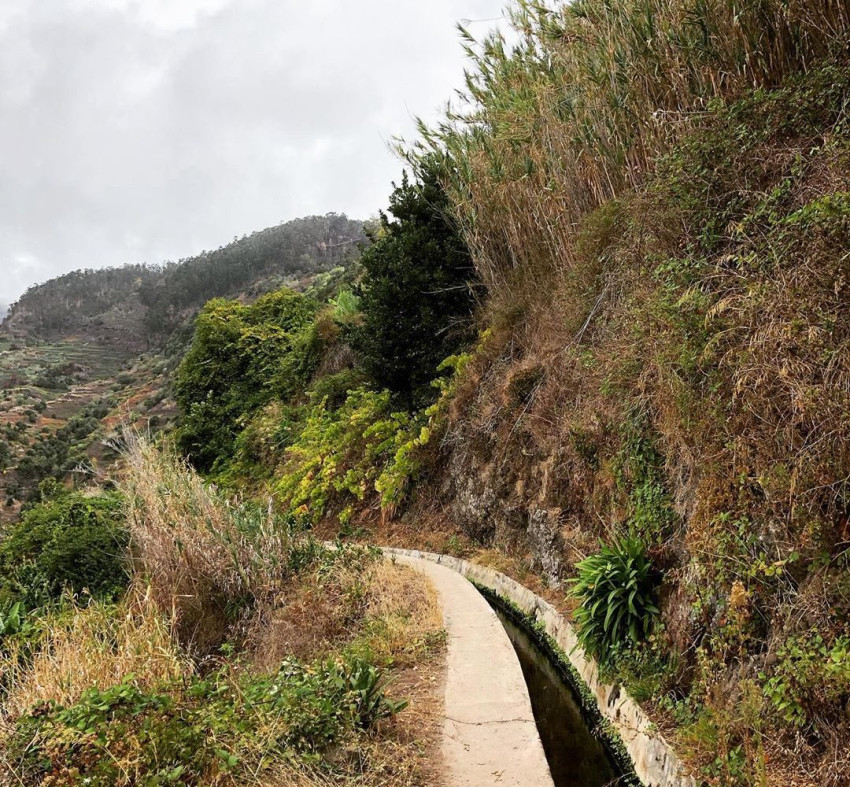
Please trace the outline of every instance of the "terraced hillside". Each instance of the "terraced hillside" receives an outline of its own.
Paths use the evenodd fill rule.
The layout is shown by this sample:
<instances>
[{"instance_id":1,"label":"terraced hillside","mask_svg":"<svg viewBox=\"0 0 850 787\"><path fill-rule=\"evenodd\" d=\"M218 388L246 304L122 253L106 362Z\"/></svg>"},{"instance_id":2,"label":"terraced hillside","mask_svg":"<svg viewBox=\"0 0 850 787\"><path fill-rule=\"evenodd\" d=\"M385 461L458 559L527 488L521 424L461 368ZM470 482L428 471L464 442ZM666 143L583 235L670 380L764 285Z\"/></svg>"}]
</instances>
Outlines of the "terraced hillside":
<instances>
[{"instance_id":1,"label":"terraced hillside","mask_svg":"<svg viewBox=\"0 0 850 787\"><path fill-rule=\"evenodd\" d=\"M95 480L115 455L109 444L122 426L130 424L145 429L167 424L173 412L162 377L169 363L157 355L135 356L125 351L75 339L53 342L38 341L27 344L2 337L0 341L0 468L0 523L16 519L24 502L38 495L39 485L51 479Z\"/></svg>"},{"instance_id":2,"label":"terraced hillside","mask_svg":"<svg viewBox=\"0 0 850 787\"><path fill-rule=\"evenodd\" d=\"M0 329L0 524L16 519L24 503L37 497L39 485L49 479L80 483L96 478L115 456L109 441L126 425L156 429L171 422L175 410L167 382L189 341L194 314L208 299L227 295L249 303L266 292L285 286L299 291L337 278L351 267L365 238L362 223L337 214L299 219L251 234L219 249L161 266L132 265L98 270L75 271L31 288L10 310Z\"/></svg>"}]
</instances>

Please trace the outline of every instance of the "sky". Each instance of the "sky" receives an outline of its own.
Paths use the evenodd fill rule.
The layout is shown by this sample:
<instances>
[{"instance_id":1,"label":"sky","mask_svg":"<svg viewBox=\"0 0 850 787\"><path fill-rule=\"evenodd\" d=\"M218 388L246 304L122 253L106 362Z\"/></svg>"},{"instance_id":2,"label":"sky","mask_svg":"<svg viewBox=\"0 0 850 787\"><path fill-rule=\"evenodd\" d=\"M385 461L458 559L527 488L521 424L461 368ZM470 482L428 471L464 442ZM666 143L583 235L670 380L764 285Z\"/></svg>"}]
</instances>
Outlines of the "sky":
<instances>
[{"instance_id":1,"label":"sky","mask_svg":"<svg viewBox=\"0 0 850 787\"><path fill-rule=\"evenodd\" d=\"M237 236L303 215L343 212L354 218L368 218L386 205L392 181L400 178L402 164L388 148L394 136L414 137L414 116L435 119L462 82L464 62L455 24L466 19L477 37L499 24L505 0L125 0L0 0L0 301L13 301L30 285L78 268L178 259L228 242Z\"/></svg>"}]
</instances>

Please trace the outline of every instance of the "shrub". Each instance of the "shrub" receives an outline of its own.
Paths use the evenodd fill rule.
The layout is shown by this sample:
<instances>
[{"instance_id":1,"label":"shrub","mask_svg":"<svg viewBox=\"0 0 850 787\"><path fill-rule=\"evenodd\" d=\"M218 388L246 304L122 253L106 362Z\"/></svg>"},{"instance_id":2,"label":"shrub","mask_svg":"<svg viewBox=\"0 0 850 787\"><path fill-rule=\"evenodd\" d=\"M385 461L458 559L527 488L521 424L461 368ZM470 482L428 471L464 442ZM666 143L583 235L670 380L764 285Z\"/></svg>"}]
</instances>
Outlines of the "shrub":
<instances>
[{"instance_id":1,"label":"shrub","mask_svg":"<svg viewBox=\"0 0 850 787\"><path fill-rule=\"evenodd\" d=\"M318 522L334 503L339 504L347 499L364 500L370 493L379 492L384 507L397 505L403 498L410 481L419 472L419 462L412 449L426 442L429 436L424 413L414 416L392 410L390 392L378 393L361 389L351 390L339 410L330 410L325 398L310 409L302 432L287 450L277 491L293 510L307 511L313 522Z\"/></svg>"},{"instance_id":2,"label":"shrub","mask_svg":"<svg viewBox=\"0 0 850 787\"><path fill-rule=\"evenodd\" d=\"M242 612L267 602L273 604L291 575L324 561L330 565L345 558L345 552L330 550L296 530L291 517L277 516L271 507L228 498L207 483L173 452L161 450L142 439L132 438L125 454L128 466L125 482L131 534L139 567L149 583L154 604L164 613L173 614L177 638L199 655L209 653L227 639Z\"/></svg>"},{"instance_id":3,"label":"shrub","mask_svg":"<svg viewBox=\"0 0 850 787\"><path fill-rule=\"evenodd\" d=\"M830 644L819 631L812 631L803 636L791 637L778 648L777 661L772 670L772 676L768 678L763 673L759 676L764 682L764 692L781 718L787 722L799 726L812 722L835 719L842 712L842 704L846 699L850 682L850 638L843 636L837 637Z\"/></svg>"},{"instance_id":4,"label":"shrub","mask_svg":"<svg viewBox=\"0 0 850 787\"><path fill-rule=\"evenodd\" d=\"M22 784L39 784L48 773L53 784L83 783L101 787L143 783L189 785L243 782L286 762L317 760L328 746L401 710L406 703L392 701L386 696L383 672L357 658L344 662L330 660L309 666L288 658L274 675L237 675L226 667L204 678L168 681L155 689L143 689L130 679L105 689L89 688L74 704L41 703L17 720L8 748Z\"/></svg>"},{"instance_id":5,"label":"shrub","mask_svg":"<svg viewBox=\"0 0 850 787\"><path fill-rule=\"evenodd\" d=\"M262 297L252 307L221 299L210 301L197 318L192 345L177 373L176 396L184 415L179 435L180 447L200 470L207 471L230 458L244 417L255 412L277 397L290 395L294 384L305 382L317 359L314 333L311 329L315 306L308 298L289 290L282 290Z\"/></svg>"},{"instance_id":6,"label":"shrub","mask_svg":"<svg viewBox=\"0 0 850 787\"><path fill-rule=\"evenodd\" d=\"M577 564L578 577L574 579L572 592L579 600L580 604L575 613L579 628L579 639L587 652L605 662L622 646L643 641L649 634L655 617L660 612L653 602L657 578L646 555L643 543L636 538L622 538L613 541L610 545L600 544L600 551Z\"/></svg>"},{"instance_id":7,"label":"shrub","mask_svg":"<svg viewBox=\"0 0 850 787\"><path fill-rule=\"evenodd\" d=\"M671 499L666 487L664 473L664 461L658 449L646 415L633 412L624 422L620 430L623 447L614 459L614 473L619 487L628 494L628 507L630 531L641 538L645 544L656 545L669 538L676 523L676 518Z\"/></svg>"},{"instance_id":8,"label":"shrub","mask_svg":"<svg viewBox=\"0 0 850 787\"><path fill-rule=\"evenodd\" d=\"M128 533L124 525L123 499L116 493L103 493L96 496L75 493L62 495L25 511L21 522L11 530L0 546L0 598L22 601L26 608L35 608L58 598L66 588L77 594L86 591L96 598L113 598L124 589L128 581L127 564Z\"/></svg>"},{"instance_id":9,"label":"shrub","mask_svg":"<svg viewBox=\"0 0 850 787\"><path fill-rule=\"evenodd\" d=\"M250 488L259 481L265 480L272 476L275 468L282 459L286 448L295 440L302 426L303 408L284 404L274 401L252 416L235 441L233 458L223 470L214 476L215 482L228 487L238 486Z\"/></svg>"}]
</instances>

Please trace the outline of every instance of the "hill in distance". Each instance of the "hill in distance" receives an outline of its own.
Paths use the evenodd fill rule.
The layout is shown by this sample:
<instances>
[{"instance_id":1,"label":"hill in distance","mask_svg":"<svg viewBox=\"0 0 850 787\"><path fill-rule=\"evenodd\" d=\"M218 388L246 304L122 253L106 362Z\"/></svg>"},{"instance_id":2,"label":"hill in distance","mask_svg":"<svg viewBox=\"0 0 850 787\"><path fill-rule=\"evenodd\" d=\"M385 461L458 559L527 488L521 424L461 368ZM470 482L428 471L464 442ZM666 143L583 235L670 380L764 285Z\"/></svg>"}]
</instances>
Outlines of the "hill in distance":
<instances>
[{"instance_id":1,"label":"hill in distance","mask_svg":"<svg viewBox=\"0 0 850 787\"><path fill-rule=\"evenodd\" d=\"M364 240L363 223L334 213L297 219L235 239L232 243L180 261L154 265L134 265L75 271L30 288L9 309L3 330L10 339L51 341L74 338L136 353L162 345L169 335L208 300L215 297L254 297L284 285L297 286L300 279L347 264L358 254L359 244Z\"/></svg>"},{"instance_id":2,"label":"hill in distance","mask_svg":"<svg viewBox=\"0 0 850 787\"><path fill-rule=\"evenodd\" d=\"M81 473L94 477L115 457L108 443L125 424L145 430L166 427L175 413L169 377L191 332L189 328L194 315L209 300L218 296L249 301L283 286L306 290L320 274L349 267L358 257L365 236L363 223L338 214L301 218L245 236L225 246L176 262L75 271L32 287L8 310L0 330L0 524L16 519L21 503L29 499L43 480Z\"/></svg>"}]
</instances>

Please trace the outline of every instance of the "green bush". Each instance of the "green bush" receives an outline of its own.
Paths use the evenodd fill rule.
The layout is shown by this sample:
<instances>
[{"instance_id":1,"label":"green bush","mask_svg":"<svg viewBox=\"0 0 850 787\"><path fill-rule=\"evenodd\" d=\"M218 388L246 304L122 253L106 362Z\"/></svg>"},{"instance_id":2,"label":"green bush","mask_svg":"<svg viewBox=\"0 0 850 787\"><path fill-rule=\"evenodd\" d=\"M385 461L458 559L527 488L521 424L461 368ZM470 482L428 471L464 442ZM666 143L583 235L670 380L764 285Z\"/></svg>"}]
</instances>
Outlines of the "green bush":
<instances>
[{"instance_id":1,"label":"green bush","mask_svg":"<svg viewBox=\"0 0 850 787\"><path fill-rule=\"evenodd\" d=\"M276 674L238 676L228 666L205 677L163 685L153 692L137 687L132 676L110 689L91 688L73 705L67 707L45 702L17 720L8 748L21 785L39 785L48 773L57 784L80 783L101 787L135 784L207 785L226 773L240 783L282 763L317 762L327 747L404 709L405 703L391 701L385 694L386 682L382 671L368 663L355 658L344 661L331 660L305 665L293 659L285 660Z\"/></svg>"},{"instance_id":2,"label":"green bush","mask_svg":"<svg viewBox=\"0 0 850 787\"><path fill-rule=\"evenodd\" d=\"M645 415L640 413L631 413L620 429L622 446L614 461L614 474L619 488L628 494L628 504L630 532L638 536L647 544L660 544L671 535L677 520L664 475L664 460L659 451L650 426Z\"/></svg>"},{"instance_id":3,"label":"green bush","mask_svg":"<svg viewBox=\"0 0 850 787\"><path fill-rule=\"evenodd\" d=\"M39 607L56 599L67 589L75 593L86 591L96 598L112 598L126 586L128 580L127 563L128 534L124 526L123 501L117 493L105 493L91 497L81 493L62 495L25 511L19 524L12 528L0 546L0 602L14 603L19 601L28 609Z\"/></svg>"},{"instance_id":4,"label":"green bush","mask_svg":"<svg viewBox=\"0 0 850 787\"><path fill-rule=\"evenodd\" d=\"M210 471L216 463L223 464L232 456L235 441L247 416L259 410L276 398L286 398L300 385L305 383L318 359L313 321L316 306L311 300L291 290L282 290L262 297L253 306L245 306L237 302L218 299L208 302L196 320L193 342L177 373L176 398L184 414L179 435L180 448L201 471Z\"/></svg>"},{"instance_id":5,"label":"green bush","mask_svg":"<svg viewBox=\"0 0 850 787\"><path fill-rule=\"evenodd\" d=\"M759 676L764 682L763 690L776 712L783 720L796 726L802 726L813 721L832 721L842 713L850 685L850 637L841 636L828 643L819 631L811 631L805 635L790 638L778 648L776 663L769 678L763 673Z\"/></svg>"},{"instance_id":6,"label":"green bush","mask_svg":"<svg viewBox=\"0 0 850 787\"><path fill-rule=\"evenodd\" d=\"M334 503L340 505L365 498L370 494L379 492L382 506L394 506L401 502L411 481L419 471L419 463L414 448L428 442L427 416L423 412L415 416L392 410L390 393L358 389L350 391L340 409L332 410L324 398L310 409L298 438L288 447L282 474L277 485L277 492L292 508L310 516L317 523Z\"/></svg>"},{"instance_id":7,"label":"green bush","mask_svg":"<svg viewBox=\"0 0 850 787\"><path fill-rule=\"evenodd\" d=\"M608 661L617 650L631 643L640 643L648 637L655 618L660 613L654 602L657 576L646 555L643 543L636 538L621 538L613 541L610 545L600 544L600 551L577 564L578 576L574 579L572 592L581 604L575 612L579 638L585 650L603 662Z\"/></svg>"}]
</instances>

